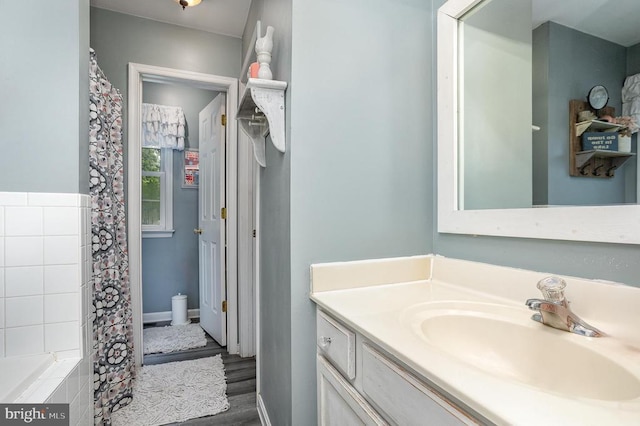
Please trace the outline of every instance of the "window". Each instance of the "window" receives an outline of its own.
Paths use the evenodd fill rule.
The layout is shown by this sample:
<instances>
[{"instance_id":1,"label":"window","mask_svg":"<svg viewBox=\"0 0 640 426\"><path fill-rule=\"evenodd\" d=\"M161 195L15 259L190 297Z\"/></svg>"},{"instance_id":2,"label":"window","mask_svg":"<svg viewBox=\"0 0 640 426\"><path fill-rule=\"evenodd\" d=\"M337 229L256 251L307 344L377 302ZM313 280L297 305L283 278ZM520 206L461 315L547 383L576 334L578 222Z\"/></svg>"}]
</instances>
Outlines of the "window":
<instances>
[{"instance_id":1,"label":"window","mask_svg":"<svg viewBox=\"0 0 640 426\"><path fill-rule=\"evenodd\" d=\"M142 222L143 237L171 237L174 231L172 218L173 162L173 151L169 149L142 148Z\"/></svg>"}]
</instances>

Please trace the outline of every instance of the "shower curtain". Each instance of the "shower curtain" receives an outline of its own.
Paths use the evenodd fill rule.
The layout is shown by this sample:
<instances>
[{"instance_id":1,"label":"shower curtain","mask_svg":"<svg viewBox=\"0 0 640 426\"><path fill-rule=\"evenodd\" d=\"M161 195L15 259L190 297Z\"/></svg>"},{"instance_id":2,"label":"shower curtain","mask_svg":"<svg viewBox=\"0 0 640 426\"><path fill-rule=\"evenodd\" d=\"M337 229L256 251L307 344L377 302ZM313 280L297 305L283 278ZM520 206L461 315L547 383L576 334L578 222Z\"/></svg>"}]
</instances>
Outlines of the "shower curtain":
<instances>
[{"instance_id":1,"label":"shower curtain","mask_svg":"<svg viewBox=\"0 0 640 426\"><path fill-rule=\"evenodd\" d=\"M95 425L111 425L111 413L131 402L135 363L133 356L133 336L125 220L123 147L122 140L122 95L113 87L97 64L95 52L91 48L90 59L90 193L92 201L91 225L93 274L91 281L93 285L93 337L94 399L95 403L94 418Z\"/></svg>"}]
</instances>

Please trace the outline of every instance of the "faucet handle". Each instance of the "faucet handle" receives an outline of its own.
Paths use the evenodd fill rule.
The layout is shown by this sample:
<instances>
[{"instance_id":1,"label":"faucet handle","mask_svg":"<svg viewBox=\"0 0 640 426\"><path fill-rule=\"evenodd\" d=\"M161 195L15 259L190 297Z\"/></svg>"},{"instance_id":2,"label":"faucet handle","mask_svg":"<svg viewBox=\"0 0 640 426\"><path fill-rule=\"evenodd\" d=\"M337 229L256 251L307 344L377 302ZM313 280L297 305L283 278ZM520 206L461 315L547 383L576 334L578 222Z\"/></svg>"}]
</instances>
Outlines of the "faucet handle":
<instances>
[{"instance_id":1,"label":"faucet handle","mask_svg":"<svg viewBox=\"0 0 640 426\"><path fill-rule=\"evenodd\" d=\"M564 289L566 286L566 282L562 279L558 277L554 276L550 276L543 279L538 282L537 287L542 293L545 299L550 302L561 303L565 301L564 293Z\"/></svg>"}]
</instances>

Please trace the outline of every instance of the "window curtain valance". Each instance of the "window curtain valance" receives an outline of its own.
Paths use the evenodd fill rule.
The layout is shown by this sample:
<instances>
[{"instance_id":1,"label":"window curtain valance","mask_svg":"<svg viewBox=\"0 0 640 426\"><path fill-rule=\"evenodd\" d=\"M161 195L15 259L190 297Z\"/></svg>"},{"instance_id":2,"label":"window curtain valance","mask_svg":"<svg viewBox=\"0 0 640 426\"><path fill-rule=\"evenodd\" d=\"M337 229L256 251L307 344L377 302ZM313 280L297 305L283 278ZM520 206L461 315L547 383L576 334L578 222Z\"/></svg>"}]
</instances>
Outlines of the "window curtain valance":
<instances>
[{"instance_id":1,"label":"window curtain valance","mask_svg":"<svg viewBox=\"0 0 640 426\"><path fill-rule=\"evenodd\" d=\"M640 125L640 73L626 78L624 84L622 91L623 113L624 116L630 116L635 119L636 123Z\"/></svg>"},{"instance_id":2,"label":"window curtain valance","mask_svg":"<svg viewBox=\"0 0 640 426\"><path fill-rule=\"evenodd\" d=\"M184 113L181 107L142 103L142 147L173 149L181 151L184 149L185 125L185 118Z\"/></svg>"}]
</instances>

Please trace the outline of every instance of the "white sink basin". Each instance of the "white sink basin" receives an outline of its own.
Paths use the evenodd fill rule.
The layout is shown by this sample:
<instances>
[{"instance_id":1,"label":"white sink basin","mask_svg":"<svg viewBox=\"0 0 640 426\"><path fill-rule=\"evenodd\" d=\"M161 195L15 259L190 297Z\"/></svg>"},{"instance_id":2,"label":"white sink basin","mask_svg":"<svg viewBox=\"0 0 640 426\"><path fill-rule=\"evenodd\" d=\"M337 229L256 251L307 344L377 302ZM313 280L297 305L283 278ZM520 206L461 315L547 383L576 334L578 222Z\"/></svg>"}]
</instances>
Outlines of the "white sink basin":
<instances>
[{"instance_id":1,"label":"white sink basin","mask_svg":"<svg viewBox=\"0 0 640 426\"><path fill-rule=\"evenodd\" d=\"M617 361L599 350L603 342L598 342L599 338L588 338L553 329L530 320L531 311L502 305L466 302L434 302L417 305L406 310L401 318L418 336L429 344L465 363L493 375L516 381L542 390L567 396L612 401L630 400L640 397L640 380Z\"/></svg>"}]
</instances>

